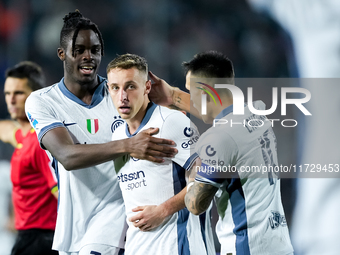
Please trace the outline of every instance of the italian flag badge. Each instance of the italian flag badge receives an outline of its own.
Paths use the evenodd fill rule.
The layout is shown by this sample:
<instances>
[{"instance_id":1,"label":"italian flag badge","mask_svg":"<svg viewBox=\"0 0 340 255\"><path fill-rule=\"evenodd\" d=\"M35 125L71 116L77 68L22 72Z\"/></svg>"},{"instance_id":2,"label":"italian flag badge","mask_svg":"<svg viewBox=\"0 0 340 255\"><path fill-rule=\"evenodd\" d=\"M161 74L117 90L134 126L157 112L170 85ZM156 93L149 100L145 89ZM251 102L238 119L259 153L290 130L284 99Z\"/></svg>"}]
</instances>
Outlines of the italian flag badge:
<instances>
[{"instance_id":1,"label":"italian flag badge","mask_svg":"<svg viewBox=\"0 0 340 255\"><path fill-rule=\"evenodd\" d=\"M97 133L97 132L99 129L99 124L98 119L87 119L87 129L89 132L89 133L93 134Z\"/></svg>"}]
</instances>

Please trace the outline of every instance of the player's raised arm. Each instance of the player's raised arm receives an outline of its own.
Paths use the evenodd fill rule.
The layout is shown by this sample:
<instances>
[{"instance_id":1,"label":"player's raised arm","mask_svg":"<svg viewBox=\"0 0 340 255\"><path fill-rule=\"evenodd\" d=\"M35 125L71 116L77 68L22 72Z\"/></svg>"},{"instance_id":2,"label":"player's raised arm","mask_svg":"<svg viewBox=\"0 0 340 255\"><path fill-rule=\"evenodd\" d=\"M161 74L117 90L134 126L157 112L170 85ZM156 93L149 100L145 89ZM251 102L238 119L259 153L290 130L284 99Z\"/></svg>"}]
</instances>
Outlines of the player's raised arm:
<instances>
[{"instance_id":1,"label":"player's raised arm","mask_svg":"<svg viewBox=\"0 0 340 255\"><path fill-rule=\"evenodd\" d=\"M67 129L63 127L57 127L47 132L42 138L42 143L46 149L50 151L53 156L68 170L74 170L99 164L113 159L124 154L129 154L134 157L160 163L163 162L162 157L171 157L178 151L174 148L167 145L174 145L173 141L165 139L152 137L152 135L158 132L158 129L148 129L131 138L127 139L100 144L75 144Z\"/></svg>"},{"instance_id":2,"label":"player's raised arm","mask_svg":"<svg viewBox=\"0 0 340 255\"><path fill-rule=\"evenodd\" d=\"M149 94L150 100L159 105L166 106L166 107L171 106L179 110L182 110L189 113L194 115L199 118L201 118L197 110L192 106L192 102L190 99L190 94L179 89L180 88L170 86L167 82L161 79L154 74L149 70L149 78L153 81L151 90Z\"/></svg>"}]
</instances>

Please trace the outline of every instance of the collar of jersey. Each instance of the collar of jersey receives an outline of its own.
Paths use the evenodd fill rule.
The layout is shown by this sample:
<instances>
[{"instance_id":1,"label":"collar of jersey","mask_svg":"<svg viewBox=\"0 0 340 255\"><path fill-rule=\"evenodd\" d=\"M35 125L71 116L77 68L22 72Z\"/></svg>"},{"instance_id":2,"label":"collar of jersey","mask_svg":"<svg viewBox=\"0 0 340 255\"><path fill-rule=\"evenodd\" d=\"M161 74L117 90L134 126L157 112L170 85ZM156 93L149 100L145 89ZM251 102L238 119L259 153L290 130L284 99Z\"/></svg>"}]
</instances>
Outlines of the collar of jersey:
<instances>
[{"instance_id":1,"label":"collar of jersey","mask_svg":"<svg viewBox=\"0 0 340 255\"><path fill-rule=\"evenodd\" d=\"M62 93L71 100L85 107L90 109L94 107L100 103L104 97L105 92L106 80L102 77L98 75L97 75L100 84L99 85L95 91L92 97L92 99L90 105L89 105L85 103L68 90L64 82L64 78L62 78L60 82L59 81L58 86Z\"/></svg>"},{"instance_id":2,"label":"collar of jersey","mask_svg":"<svg viewBox=\"0 0 340 255\"><path fill-rule=\"evenodd\" d=\"M126 127L125 132L126 130L126 134L128 137L132 137L134 136L147 124L150 119L152 115L152 114L157 106L155 103L151 102L150 101L147 107L146 113L139 127L138 128L135 132L135 133L131 135L128 129L128 127L127 123L125 123Z\"/></svg>"}]
</instances>

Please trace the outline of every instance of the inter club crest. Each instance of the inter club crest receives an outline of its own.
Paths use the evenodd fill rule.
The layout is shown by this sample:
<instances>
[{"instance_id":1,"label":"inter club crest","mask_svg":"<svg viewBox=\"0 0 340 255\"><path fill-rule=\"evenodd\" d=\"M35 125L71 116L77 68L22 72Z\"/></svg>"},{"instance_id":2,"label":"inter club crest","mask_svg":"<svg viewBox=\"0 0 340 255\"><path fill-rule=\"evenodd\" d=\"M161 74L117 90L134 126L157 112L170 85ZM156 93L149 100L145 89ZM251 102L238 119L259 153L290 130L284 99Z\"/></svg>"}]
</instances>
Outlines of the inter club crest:
<instances>
[{"instance_id":1,"label":"inter club crest","mask_svg":"<svg viewBox=\"0 0 340 255\"><path fill-rule=\"evenodd\" d=\"M120 116L114 116L114 121L111 126L111 129L112 133L121 125L125 122L124 121Z\"/></svg>"},{"instance_id":2,"label":"inter club crest","mask_svg":"<svg viewBox=\"0 0 340 255\"><path fill-rule=\"evenodd\" d=\"M99 128L99 123L98 119L87 119L87 129L90 134L94 134L98 132Z\"/></svg>"}]
</instances>

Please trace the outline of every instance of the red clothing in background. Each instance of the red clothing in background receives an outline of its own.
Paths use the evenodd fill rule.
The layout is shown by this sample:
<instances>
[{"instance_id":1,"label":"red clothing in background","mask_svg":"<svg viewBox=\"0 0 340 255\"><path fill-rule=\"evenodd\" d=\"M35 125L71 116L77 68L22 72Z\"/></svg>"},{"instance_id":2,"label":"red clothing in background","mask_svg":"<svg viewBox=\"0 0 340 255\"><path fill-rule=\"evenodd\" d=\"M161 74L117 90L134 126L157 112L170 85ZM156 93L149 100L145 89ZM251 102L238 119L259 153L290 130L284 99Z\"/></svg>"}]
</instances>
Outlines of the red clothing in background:
<instances>
[{"instance_id":1,"label":"red clothing in background","mask_svg":"<svg viewBox=\"0 0 340 255\"><path fill-rule=\"evenodd\" d=\"M35 132L32 128L24 138L20 129L15 132L15 137L18 144L13 153L11 161L11 180L13 184L13 191L12 195L15 215L15 226L17 230L23 230L35 228L40 229L47 229L54 230L55 228L57 213L57 200L50 191L56 188L57 183L51 168L49 159L45 151L41 149Z\"/></svg>"}]
</instances>

